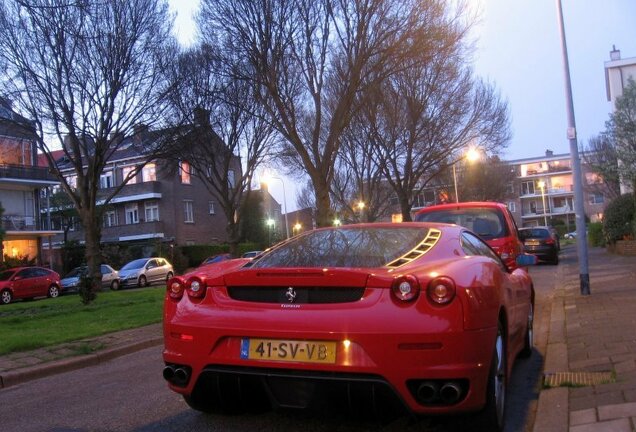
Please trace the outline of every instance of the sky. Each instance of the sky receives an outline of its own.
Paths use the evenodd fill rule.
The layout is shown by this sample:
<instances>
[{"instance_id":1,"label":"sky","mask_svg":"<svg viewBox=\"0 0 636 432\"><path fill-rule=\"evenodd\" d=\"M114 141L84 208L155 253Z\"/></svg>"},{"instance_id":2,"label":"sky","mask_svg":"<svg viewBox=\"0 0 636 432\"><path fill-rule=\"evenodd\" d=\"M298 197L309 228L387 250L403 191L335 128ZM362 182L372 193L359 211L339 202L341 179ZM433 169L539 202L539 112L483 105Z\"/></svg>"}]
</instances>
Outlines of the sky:
<instances>
[{"instance_id":1,"label":"sky","mask_svg":"<svg viewBox=\"0 0 636 432\"><path fill-rule=\"evenodd\" d=\"M473 65L478 75L494 84L509 106L511 117L512 140L501 155L508 160L543 156L548 149L557 154L569 153L569 143L566 136L567 124L563 66L555 0L467 0L479 19L473 30L476 45L473 57ZM580 150L594 136L603 131L611 106L606 97L604 64L613 46L620 50L622 58L636 57L636 0L562 0L576 123ZM195 38L195 27L190 16L197 8L198 0L169 0L172 8L177 13L176 30L181 41L187 43ZM287 191L288 209L295 208L295 194ZM272 186L272 192L280 202L277 192Z\"/></svg>"}]
</instances>

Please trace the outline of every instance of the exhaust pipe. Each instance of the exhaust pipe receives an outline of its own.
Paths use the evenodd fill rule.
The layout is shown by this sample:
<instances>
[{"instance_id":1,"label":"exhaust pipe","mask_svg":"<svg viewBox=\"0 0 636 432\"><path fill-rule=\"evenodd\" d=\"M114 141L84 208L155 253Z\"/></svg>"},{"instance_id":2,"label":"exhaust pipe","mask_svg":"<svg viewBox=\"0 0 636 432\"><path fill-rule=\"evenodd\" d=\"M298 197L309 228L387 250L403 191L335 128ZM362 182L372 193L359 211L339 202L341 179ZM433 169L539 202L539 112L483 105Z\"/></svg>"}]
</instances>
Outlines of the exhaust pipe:
<instances>
[{"instance_id":1,"label":"exhaust pipe","mask_svg":"<svg viewBox=\"0 0 636 432\"><path fill-rule=\"evenodd\" d=\"M174 374L172 381L175 385L182 386L186 385L189 379L189 372L186 368L180 367L175 369Z\"/></svg>"},{"instance_id":2,"label":"exhaust pipe","mask_svg":"<svg viewBox=\"0 0 636 432\"><path fill-rule=\"evenodd\" d=\"M434 403L438 396L439 389L439 385L437 383L430 381L424 381L418 386L417 391L417 398L420 402L428 404Z\"/></svg>"},{"instance_id":3,"label":"exhaust pipe","mask_svg":"<svg viewBox=\"0 0 636 432\"><path fill-rule=\"evenodd\" d=\"M442 401L446 404L453 404L459 401L462 394L462 390L461 386L457 383L452 381L443 385L440 390L440 397Z\"/></svg>"},{"instance_id":4,"label":"exhaust pipe","mask_svg":"<svg viewBox=\"0 0 636 432\"><path fill-rule=\"evenodd\" d=\"M172 365L168 365L164 367L163 372L163 378L168 381L170 382L174 379L175 375L175 372L176 368Z\"/></svg>"}]
</instances>

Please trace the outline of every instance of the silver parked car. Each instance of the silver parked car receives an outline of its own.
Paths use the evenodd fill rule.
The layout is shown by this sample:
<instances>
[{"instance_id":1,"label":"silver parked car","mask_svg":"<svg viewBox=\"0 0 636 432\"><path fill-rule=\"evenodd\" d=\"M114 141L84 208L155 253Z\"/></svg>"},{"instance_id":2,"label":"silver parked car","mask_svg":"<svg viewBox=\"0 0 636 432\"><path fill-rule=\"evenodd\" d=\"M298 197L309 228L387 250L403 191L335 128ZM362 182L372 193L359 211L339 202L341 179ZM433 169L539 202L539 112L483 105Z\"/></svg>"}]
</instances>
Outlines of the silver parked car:
<instances>
[{"instance_id":1,"label":"silver parked car","mask_svg":"<svg viewBox=\"0 0 636 432\"><path fill-rule=\"evenodd\" d=\"M144 287L156 282L165 282L174 275L172 265L166 259L157 257L144 258L133 260L122 267L119 272L121 286L133 286Z\"/></svg>"},{"instance_id":2,"label":"silver parked car","mask_svg":"<svg viewBox=\"0 0 636 432\"><path fill-rule=\"evenodd\" d=\"M62 287L62 293L77 292L79 291L80 280L82 276L86 275L88 268L87 266L81 266L75 268L62 278L60 282ZM116 291L119 287L119 273L109 265L105 264L101 264L100 269L102 276L102 288L110 288Z\"/></svg>"}]
</instances>

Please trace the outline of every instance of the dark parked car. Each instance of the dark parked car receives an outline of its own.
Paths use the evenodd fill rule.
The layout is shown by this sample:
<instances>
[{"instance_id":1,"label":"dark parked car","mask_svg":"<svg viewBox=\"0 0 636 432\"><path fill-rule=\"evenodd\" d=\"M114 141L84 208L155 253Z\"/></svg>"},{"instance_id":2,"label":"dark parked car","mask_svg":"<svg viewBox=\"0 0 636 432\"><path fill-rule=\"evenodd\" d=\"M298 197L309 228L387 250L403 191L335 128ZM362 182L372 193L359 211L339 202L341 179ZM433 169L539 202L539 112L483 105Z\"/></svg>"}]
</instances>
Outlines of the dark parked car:
<instances>
[{"instance_id":1,"label":"dark parked car","mask_svg":"<svg viewBox=\"0 0 636 432\"><path fill-rule=\"evenodd\" d=\"M79 291L80 280L82 276L86 275L88 268L87 266L81 266L73 269L61 279L61 284L64 294ZM101 264L100 269L102 276L102 288L110 288L116 291L119 287L119 275L117 271L107 264Z\"/></svg>"},{"instance_id":2,"label":"dark parked car","mask_svg":"<svg viewBox=\"0 0 636 432\"><path fill-rule=\"evenodd\" d=\"M523 228L519 230L519 233L524 245L525 252L536 255L539 260L550 262L555 265L557 265L559 261L557 243L548 227L533 227L529 228Z\"/></svg>"},{"instance_id":3,"label":"dark parked car","mask_svg":"<svg viewBox=\"0 0 636 432\"><path fill-rule=\"evenodd\" d=\"M30 299L37 297L45 296L55 298L60 295L60 275L50 269L41 267L17 267L0 272L0 304L7 304L16 299Z\"/></svg>"}]
</instances>

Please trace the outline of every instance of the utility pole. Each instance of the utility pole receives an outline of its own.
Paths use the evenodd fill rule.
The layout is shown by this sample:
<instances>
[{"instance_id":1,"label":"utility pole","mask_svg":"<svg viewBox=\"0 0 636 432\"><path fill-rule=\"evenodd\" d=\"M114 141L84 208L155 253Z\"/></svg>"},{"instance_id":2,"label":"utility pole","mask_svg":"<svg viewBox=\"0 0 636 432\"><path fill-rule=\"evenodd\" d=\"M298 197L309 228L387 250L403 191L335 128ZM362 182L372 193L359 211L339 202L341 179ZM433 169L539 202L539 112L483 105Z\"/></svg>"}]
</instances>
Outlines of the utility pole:
<instances>
[{"instance_id":1,"label":"utility pole","mask_svg":"<svg viewBox=\"0 0 636 432\"><path fill-rule=\"evenodd\" d=\"M587 235L585 223L584 202L582 183L582 174L577 141L576 129L568 57L561 0L556 0L559 31L561 40L565 87L567 118L568 122L567 135L569 142L571 157L571 162L573 171L574 197L575 221L577 237L576 241L579 266L580 280L580 291L581 295L590 295L590 283L588 265Z\"/></svg>"}]
</instances>

